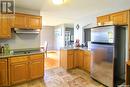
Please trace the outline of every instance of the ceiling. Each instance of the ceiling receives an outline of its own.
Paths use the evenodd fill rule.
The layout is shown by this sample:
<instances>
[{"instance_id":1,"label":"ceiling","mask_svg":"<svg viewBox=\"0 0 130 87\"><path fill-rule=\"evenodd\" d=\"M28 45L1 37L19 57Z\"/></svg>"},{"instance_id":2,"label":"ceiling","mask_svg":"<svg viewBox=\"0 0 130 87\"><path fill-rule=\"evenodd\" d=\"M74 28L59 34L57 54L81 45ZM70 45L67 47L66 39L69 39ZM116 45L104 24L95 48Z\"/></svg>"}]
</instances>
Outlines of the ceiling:
<instances>
[{"instance_id":1,"label":"ceiling","mask_svg":"<svg viewBox=\"0 0 130 87\"><path fill-rule=\"evenodd\" d=\"M130 7L130 0L65 0L65 3L61 5L54 5L51 0L15 0L16 4L16 7L27 9L33 10L37 10L41 12L41 16L42 14L44 21L43 19L43 24L46 25L52 25L52 26L64 23L71 23L75 22L75 21L87 16L95 13L98 12L106 11L107 13L107 10L112 11L116 10L120 10L129 9Z\"/></svg>"}]
</instances>

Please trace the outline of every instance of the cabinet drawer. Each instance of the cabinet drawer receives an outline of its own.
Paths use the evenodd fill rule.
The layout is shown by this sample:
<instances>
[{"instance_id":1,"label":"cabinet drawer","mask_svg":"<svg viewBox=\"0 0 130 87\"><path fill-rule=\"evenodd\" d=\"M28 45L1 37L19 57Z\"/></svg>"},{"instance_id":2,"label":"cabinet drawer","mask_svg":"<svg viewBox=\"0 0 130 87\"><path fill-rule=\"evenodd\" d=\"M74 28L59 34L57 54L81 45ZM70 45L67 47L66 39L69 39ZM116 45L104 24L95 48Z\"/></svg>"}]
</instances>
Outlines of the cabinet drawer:
<instances>
[{"instance_id":1,"label":"cabinet drawer","mask_svg":"<svg viewBox=\"0 0 130 87\"><path fill-rule=\"evenodd\" d=\"M67 54L73 54L73 50L69 50L68 49Z\"/></svg>"},{"instance_id":2,"label":"cabinet drawer","mask_svg":"<svg viewBox=\"0 0 130 87\"><path fill-rule=\"evenodd\" d=\"M10 58L10 63L13 63L24 62L28 61L28 56L21 56L17 57L14 57Z\"/></svg>"},{"instance_id":3,"label":"cabinet drawer","mask_svg":"<svg viewBox=\"0 0 130 87\"><path fill-rule=\"evenodd\" d=\"M34 54L36 55L31 55L30 58L30 60L35 60L43 58L43 54Z\"/></svg>"}]
</instances>

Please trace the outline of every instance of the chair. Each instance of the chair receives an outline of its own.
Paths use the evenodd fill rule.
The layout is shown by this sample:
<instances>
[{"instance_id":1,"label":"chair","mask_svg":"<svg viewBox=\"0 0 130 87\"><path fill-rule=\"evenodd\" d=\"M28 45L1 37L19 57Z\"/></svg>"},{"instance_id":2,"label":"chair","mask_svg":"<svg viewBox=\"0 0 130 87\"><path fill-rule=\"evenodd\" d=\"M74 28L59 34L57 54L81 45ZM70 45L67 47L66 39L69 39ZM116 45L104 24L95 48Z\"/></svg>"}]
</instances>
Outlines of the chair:
<instances>
[{"instance_id":1,"label":"chair","mask_svg":"<svg viewBox=\"0 0 130 87\"><path fill-rule=\"evenodd\" d=\"M45 41L44 45L45 57L46 59L47 57L47 51L48 43L49 42Z\"/></svg>"}]
</instances>

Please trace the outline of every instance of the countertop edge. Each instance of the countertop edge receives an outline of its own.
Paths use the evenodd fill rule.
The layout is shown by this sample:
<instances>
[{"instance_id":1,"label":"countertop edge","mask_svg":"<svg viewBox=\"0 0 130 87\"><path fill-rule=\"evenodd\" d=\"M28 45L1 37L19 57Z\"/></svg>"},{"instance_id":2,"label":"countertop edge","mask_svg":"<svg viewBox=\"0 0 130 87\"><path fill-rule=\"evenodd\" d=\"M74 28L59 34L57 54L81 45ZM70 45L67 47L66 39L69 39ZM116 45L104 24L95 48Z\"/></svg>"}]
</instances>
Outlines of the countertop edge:
<instances>
[{"instance_id":1,"label":"countertop edge","mask_svg":"<svg viewBox=\"0 0 130 87\"><path fill-rule=\"evenodd\" d=\"M71 47L73 48L69 47L71 48L67 47L62 47L64 48L60 48L60 50L83 50L83 51L87 50L91 51L92 50L86 47L85 48L79 47Z\"/></svg>"},{"instance_id":2,"label":"countertop edge","mask_svg":"<svg viewBox=\"0 0 130 87\"><path fill-rule=\"evenodd\" d=\"M11 54L6 56L7 55L3 56L5 55L1 56L0 55L0 59L4 59L12 57L25 56L27 56L37 54L44 54L44 52L35 52L37 53L32 53L24 54L12 55Z\"/></svg>"}]
</instances>

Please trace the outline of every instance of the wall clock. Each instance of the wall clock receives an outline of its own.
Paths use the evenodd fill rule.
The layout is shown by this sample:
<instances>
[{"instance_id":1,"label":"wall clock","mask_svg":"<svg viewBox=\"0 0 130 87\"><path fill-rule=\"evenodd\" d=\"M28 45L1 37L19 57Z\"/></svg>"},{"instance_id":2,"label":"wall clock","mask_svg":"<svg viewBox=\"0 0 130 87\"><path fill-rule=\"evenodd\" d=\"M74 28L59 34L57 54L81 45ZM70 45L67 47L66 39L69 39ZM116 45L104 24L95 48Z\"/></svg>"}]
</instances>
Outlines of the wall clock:
<instances>
[{"instance_id":1,"label":"wall clock","mask_svg":"<svg viewBox=\"0 0 130 87\"><path fill-rule=\"evenodd\" d=\"M77 24L76 27L77 31L79 28L79 24Z\"/></svg>"}]
</instances>

